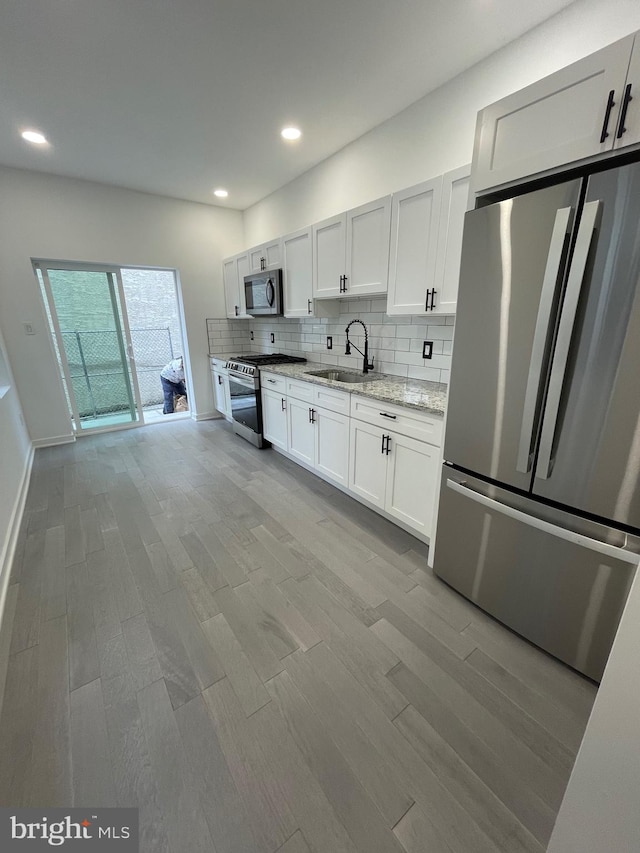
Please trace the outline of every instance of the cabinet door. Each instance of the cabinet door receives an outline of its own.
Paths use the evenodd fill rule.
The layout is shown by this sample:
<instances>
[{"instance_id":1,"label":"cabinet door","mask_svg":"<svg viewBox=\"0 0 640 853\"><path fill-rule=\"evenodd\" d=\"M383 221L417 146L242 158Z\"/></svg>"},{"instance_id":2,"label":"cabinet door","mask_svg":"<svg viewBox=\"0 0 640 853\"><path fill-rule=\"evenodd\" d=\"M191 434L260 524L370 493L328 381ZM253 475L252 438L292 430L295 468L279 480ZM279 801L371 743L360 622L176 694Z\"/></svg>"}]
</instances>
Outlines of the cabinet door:
<instances>
[{"instance_id":1,"label":"cabinet door","mask_svg":"<svg viewBox=\"0 0 640 853\"><path fill-rule=\"evenodd\" d=\"M312 242L311 229L307 228L284 237L282 242L283 252L284 300L284 316L290 318L308 316L312 315L313 307L312 278Z\"/></svg>"},{"instance_id":2,"label":"cabinet door","mask_svg":"<svg viewBox=\"0 0 640 853\"><path fill-rule=\"evenodd\" d=\"M288 413L287 417L288 427L288 449L292 456L313 467L315 463L315 426L311 419L311 404L288 397L287 402Z\"/></svg>"},{"instance_id":3,"label":"cabinet door","mask_svg":"<svg viewBox=\"0 0 640 853\"><path fill-rule=\"evenodd\" d=\"M313 294L314 298L333 297L339 297L341 293L341 277L345 275L346 269L345 249L346 231L346 215L344 213L312 225L313 254Z\"/></svg>"},{"instance_id":4,"label":"cabinet door","mask_svg":"<svg viewBox=\"0 0 640 853\"><path fill-rule=\"evenodd\" d=\"M633 50L624 91L622 96L621 111L615 130L615 147L619 148L640 142L640 32L635 37Z\"/></svg>"},{"instance_id":5,"label":"cabinet door","mask_svg":"<svg viewBox=\"0 0 640 853\"><path fill-rule=\"evenodd\" d=\"M315 410L315 468L321 474L345 487L348 485L349 473L348 463L349 459L349 428L350 420L348 416L320 408Z\"/></svg>"},{"instance_id":6,"label":"cabinet door","mask_svg":"<svg viewBox=\"0 0 640 853\"><path fill-rule=\"evenodd\" d=\"M475 192L519 179L609 150L614 146L618 115L634 39L631 35L488 107L479 113L474 156L474 171L473 188ZM608 110L610 92L615 105Z\"/></svg>"},{"instance_id":7,"label":"cabinet door","mask_svg":"<svg viewBox=\"0 0 640 853\"><path fill-rule=\"evenodd\" d=\"M229 384L227 375L214 370L212 373L212 379L213 385L215 406L218 411L229 418L231 413Z\"/></svg>"},{"instance_id":8,"label":"cabinet door","mask_svg":"<svg viewBox=\"0 0 640 853\"><path fill-rule=\"evenodd\" d=\"M439 471L440 449L432 445L391 432L388 441L389 450L384 509L392 516L410 526L423 535L430 536L432 531L434 504Z\"/></svg>"},{"instance_id":9,"label":"cabinet door","mask_svg":"<svg viewBox=\"0 0 640 853\"><path fill-rule=\"evenodd\" d=\"M260 245L250 249L248 253L250 269L251 272L258 272L273 267L279 266L281 261L281 241L278 239Z\"/></svg>"},{"instance_id":10,"label":"cabinet door","mask_svg":"<svg viewBox=\"0 0 640 853\"><path fill-rule=\"evenodd\" d=\"M387 304L387 314L426 314L427 294L435 285L439 217L441 209L442 178L438 177L393 195L392 200L389 281Z\"/></svg>"},{"instance_id":11,"label":"cabinet door","mask_svg":"<svg viewBox=\"0 0 640 853\"><path fill-rule=\"evenodd\" d=\"M273 444L285 450L287 449L287 399L283 394L262 388L262 395L263 421L263 434L265 438Z\"/></svg>"},{"instance_id":12,"label":"cabinet door","mask_svg":"<svg viewBox=\"0 0 640 853\"><path fill-rule=\"evenodd\" d=\"M443 177L441 211L440 209L437 261L433 298L428 302L432 308L428 313L441 314L455 314L456 308L465 213L470 209L470 165L446 173Z\"/></svg>"},{"instance_id":13,"label":"cabinet door","mask_svg":"<svg viewBox=\"0 0 640 853\"><path fill-rule=\"evenodd\" d=\"M388 287L391 205L391 196L387 196L349 211L346 222L346 289L342 296L357 296L371 294L386 294Z\"/></svg>"},{"instance_id":14,"label":"cabinet door","mask_svg":"<svg viewBox=\"0 0 640 853\"><path fill-rule=\"evenodd\" d=\"M240 312L239 299L238 273L237 266L237 259L234 257L223 261L223 276L226 311L227 317L233 318L238 316Z\"/></svg>"},{"instance_id":15,"label":"cabinet door","mask_svg":"<svg viewBox=\"0 0 640 853\"><path fill-rule=\"evenodd\" d=\"M349 488L372 504L380 508L384 508L386 483L387 457L383 452L382 443L383 438L386 433L380 429L351 419L350 426L350 435Z\"/></svg>"},{"instance_id":16,"label":"cabinet door","mask_svg":"<svg viewBox=\"0 0 640 853\"><path fill-rule=\"evenodd\" d=\"M246 306L244 286L244 277L250 274L249 261L249 256L247 252L236 257L236 262L238 289L237 301L238 307L238 312L237 316L244 317L249 317L246 313Z\"/></svg>"}]
</instances>

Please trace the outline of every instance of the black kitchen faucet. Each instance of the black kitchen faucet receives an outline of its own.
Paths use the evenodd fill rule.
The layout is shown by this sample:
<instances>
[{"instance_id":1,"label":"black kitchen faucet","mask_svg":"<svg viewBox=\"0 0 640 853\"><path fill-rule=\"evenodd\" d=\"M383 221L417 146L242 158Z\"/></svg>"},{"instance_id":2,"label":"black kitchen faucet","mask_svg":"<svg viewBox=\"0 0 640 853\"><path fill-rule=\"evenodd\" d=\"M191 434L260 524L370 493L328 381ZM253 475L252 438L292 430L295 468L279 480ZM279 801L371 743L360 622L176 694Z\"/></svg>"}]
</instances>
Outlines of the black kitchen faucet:
<instances>
[{"instance_id":1,"label":"black kitchen faucet","mask_svg":"<svg viewBox=\"0 0 640 853\"><path fill-rule=\"evenodd\" d=\"M368 356L368 332L365 323L357 318L348 323L346 330L346 340L345 355L351 355L351 345L363 356L363 373L365 374L374 369L374 357L369 363ZM365 336L364 353L354 344L349 339L349 329L354 323L358 323L363 326Z\"/></svg>"}]
</instances>

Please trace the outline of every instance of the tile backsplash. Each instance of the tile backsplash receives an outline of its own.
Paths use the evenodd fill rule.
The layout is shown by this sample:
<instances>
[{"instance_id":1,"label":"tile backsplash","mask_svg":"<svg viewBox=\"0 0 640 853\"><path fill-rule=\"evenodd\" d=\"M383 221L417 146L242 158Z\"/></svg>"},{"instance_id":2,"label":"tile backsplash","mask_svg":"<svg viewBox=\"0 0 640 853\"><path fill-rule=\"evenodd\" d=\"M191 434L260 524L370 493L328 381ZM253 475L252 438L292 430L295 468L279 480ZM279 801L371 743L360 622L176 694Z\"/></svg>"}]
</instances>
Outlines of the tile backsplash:
<instances>
[{"instance_id":1,"label":"tile backsplash","mask_svg":"<svg viewBox=\"0 0 640 853\"><path fill-rule=\"evenodd\" d=\"M366 324L369 335L369 357L374 356L374 369L385 374L449 383L454 320L454 315L428 317L418 316L387 316L386 311L386 297L347 299L340 302L340 315L329 319L312 318L288 319L280 317L254 318L250 320L220 319L207 319L207 328L210 354L229 354L253 351L266 353L281 352L293 355L302 355L313 361L345 368L361 369L362 357L352 348L352 355L345 355L346 327L350 320L359 319ZM354 345L364 350L364 330L357 324L349 330L349 338ZM431 360L422 358L424 340L433 344ZM326 344L327 335L333 338L333 348L328 350ZM271 343L272 332L275 340ZM252 331L254 339L249 339Z\"/></svg>"}]
</instances>

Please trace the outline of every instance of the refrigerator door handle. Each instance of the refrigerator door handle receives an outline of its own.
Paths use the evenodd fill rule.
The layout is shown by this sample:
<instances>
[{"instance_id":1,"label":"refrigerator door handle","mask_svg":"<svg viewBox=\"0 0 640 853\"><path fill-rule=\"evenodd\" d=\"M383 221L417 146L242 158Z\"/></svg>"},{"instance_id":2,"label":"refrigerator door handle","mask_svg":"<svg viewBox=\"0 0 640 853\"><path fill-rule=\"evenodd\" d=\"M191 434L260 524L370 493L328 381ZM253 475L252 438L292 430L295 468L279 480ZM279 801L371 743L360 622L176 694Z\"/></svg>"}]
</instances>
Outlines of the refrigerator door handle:
<instances>
[{"instance_id":1,"label":"refrigerator door handle","mask_svg":"<svg viewBox=\"0 0 640 853\"><path fill-rule=\"evenodd\" d=\"M523 407L523 415L516 466L516 470L522 473L527 473L531 470L534 430L543 364L555 295L564 255L566 237L571 227L573 218L573 207L565 207L557 210L548 252L534 335L528 376Z\"/></svg>"},{"instance_id":2,"label":"refrigerator door handle","mask_svg":"<svg viewBox=\"0 0 640 853\"><path fill-rule=\"evenodd\" d=\"M493 511L515 520L560 539L582 546L608 557L637 566L640 561L640 555L623 547L616 546L541 519L482 494L461 483L447 478L446 487L480 504Z\"/></svg>"},{"instance_id":3,"label":"refrigerator door handle","mask_svg":"<svg viewBox=\"0 0 640 853\"><path fill-rule=\"evenodd\" d=\"M535 476L541 479L548 479L551 475L553 446L560 405L564 376L566 371L577 310L592 241L602 201L596 200L584 204L562 308L548 391Z\"/></svg>"}]
</instances>

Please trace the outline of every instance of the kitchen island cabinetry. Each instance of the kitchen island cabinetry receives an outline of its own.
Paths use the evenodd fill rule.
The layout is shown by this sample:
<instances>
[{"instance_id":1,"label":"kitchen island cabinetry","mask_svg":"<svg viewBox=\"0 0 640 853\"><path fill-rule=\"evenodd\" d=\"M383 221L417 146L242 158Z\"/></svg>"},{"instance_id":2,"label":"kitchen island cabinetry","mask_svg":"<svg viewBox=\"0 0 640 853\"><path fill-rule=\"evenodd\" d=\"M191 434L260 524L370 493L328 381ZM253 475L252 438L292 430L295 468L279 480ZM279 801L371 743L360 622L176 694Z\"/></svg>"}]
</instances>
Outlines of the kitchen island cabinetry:
<instances>
[{"instance_id":1,"label":"kitchen island cabinetry","mask_svg":"<svg viewBox=\"0 0 640 853\"><path fill-rule=\"evenodd\" d=\"M537 82L485 108L478 115L473 163L473 192L478 193L599 154L640 142L640 34L632 34Z\"/></svg>"},{"instance_id":2,"label":"kitchen island cabinetry","mask_svg":"<svg viewBox=\"0 0 640 853\"><path fill-rule=\"evenodd\" d=\"M313 297L318 298L344 298L369 295L378 295L387 293L391 206L391 195L382 198L329 218L312 226L313 252Z\"/></svg>"}]
</instances>

